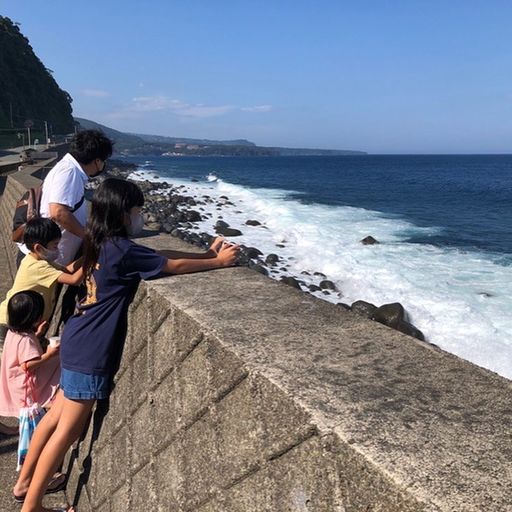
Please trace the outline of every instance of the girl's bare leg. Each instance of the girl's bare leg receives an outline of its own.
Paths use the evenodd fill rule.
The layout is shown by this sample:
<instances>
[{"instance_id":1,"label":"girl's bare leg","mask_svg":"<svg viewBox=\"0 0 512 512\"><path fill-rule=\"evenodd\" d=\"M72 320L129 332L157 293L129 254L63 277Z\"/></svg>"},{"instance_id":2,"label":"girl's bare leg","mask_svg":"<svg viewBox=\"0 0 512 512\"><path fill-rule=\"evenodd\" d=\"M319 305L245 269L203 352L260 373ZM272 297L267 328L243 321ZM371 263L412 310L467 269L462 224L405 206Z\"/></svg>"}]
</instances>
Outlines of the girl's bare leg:
<instances>
[{"instance_id":1,"label":"girl's bare leg","mask_svg":"<svg viewBox=\"0 0 512 512\"><path fill-rule=\"evenodd\" d=\"M43 417L37 426L32 437L27 455L22 467L17 481L13 489L14 496L24 496L28 489L37 463L41 453L48 440L55 430L61 414L64 397L63 393L60 389L56 396L54 403L50 409Z\"/></svg>"},{"instance_id":2,"label":"girl's bare leg","mask_svg":"<svg viewBox=\"0 0 512 512\"><path fill-rule=\"evenodd\" d=\"M54 473L71 445L81 434L95 400L69 400L62 395L62 406L58 424L44 446L37 461L21 512L44 512L52 509L45 509L42 505L43 496L51 477Z\"/></svg>"}]
</instances>

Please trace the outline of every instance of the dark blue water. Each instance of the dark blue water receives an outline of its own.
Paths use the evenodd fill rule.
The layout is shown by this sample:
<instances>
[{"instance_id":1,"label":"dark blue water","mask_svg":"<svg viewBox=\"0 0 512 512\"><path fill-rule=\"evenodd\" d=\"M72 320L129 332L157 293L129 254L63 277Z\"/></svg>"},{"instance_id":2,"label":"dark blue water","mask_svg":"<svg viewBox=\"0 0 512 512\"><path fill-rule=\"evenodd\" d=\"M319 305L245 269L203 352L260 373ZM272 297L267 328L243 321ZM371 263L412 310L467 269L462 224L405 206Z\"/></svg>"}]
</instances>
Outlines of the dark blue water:
<instances>
[{"instance_id":1,"label":"dark blue water","mask_svg":"<svg viewBox=\"0 0 512 512\"><path fill-rule=\"evenodd\" d=\"M442 155L388 156L370 155L364 156L308 157L214 157L131 157L126 159L142 165L148 159L151 163L148 167L167 177L204 179L210 171L225 181L249 187L282 189L296 191L291 197L308 204L315 203L363 208L402 218L420 226L443 228L433 235L411 235L411 242L455 247L466 250L477 250L497 254L502 263L510 264L512 260L512 155Z\"/></svg>"}]
</instances>

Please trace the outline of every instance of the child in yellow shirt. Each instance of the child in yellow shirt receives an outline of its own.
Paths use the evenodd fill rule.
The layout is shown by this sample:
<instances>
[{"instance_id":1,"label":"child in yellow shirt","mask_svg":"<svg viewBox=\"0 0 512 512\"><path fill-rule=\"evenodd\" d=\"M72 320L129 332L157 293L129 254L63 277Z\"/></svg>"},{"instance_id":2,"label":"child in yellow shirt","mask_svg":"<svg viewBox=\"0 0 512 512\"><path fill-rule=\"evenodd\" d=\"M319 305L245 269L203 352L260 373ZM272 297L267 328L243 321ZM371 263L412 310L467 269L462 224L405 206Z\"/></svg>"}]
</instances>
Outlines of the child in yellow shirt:
<instances>
[{"instance_id":1,"label":"child in yellow shirt","mask_svg":"<svg viewBox=\"0 0 512 512\"><path fill-rule=\"evenodd\" d=\"M7 305L11 297L17 292L29 290L34 290L42 295L44 302L44 310L42 318L45 322L49 320L53 311L55 303L58 283L72 285L77 285L82 281L83 273L80 260L75 261L66 267L62 267L54 262L59 253L57 248L61 237L61 230L55 222L47 218L35 218L27 222L24 234L24 242L30 252L23 258L15 278L12 288L8 291L4 301L0 305L0 347L3 345L7 331Z\"/></svg>"}]
</instances>

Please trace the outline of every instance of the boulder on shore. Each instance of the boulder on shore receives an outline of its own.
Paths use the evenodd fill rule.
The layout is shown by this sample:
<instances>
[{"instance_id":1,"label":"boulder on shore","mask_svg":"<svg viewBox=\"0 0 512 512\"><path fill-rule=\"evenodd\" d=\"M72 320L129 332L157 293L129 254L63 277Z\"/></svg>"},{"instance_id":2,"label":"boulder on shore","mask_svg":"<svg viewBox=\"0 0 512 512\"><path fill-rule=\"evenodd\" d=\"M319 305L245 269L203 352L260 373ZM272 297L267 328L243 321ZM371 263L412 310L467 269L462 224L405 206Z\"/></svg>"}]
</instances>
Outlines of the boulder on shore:
<instances>
[{"instance_id":1,"label":"boulder on shore","mask_svg":"<svg viewBox=\"0 0 512 512\"><path fill-rule=\"evenodd\" d=\"M301 289L300 285L296 279L290 276L286 276L281 278L281 282L299 290L301 290Z\"/></svg>"},{"instance_id":2,"label":"boulder on shore","mask_svg":"<svg viewBox=\"0 0 512 512\"><path fill-rule=\"evenodd\" d=\"M244 233L236 229L227 227L215 227L215 230L217 234L225 236L240 236Z\"/></svg>"},{"instance_id":3,"label":"boulder on shore","mask_svg":"<svg viewBox=\"0 0 512 512\"><path fill-rule=\"evenodd\" d=\"M357 314L366 318L371 319L374 313L377 308L375 305L368 302L361 300L359 300L354 302L351 306L351 310Z\"/></svg>"},{"instance_id":4,"label":"boulder on shore","mask_svg":"<svg viewBox=\"0 0 512 512\"><path fill-rule=\"evenodd\" d=\"M218 220L215 225L214 227L215 229L220 228L228 228L229 226L230 225L226 222L221 220Z\"/></svg>"},{"instance_id":5,"label":"boulder on shore","mask_svg":"<svg viewBox=\"0 0 512 512\"><path fill-rule=\"evenodd\" d=\"M408 322L404 321L401 321L396 328L399 331L403 333L413 337L421 341L425 341L425 338L422 332L413 325Z\"/></svg>"},{"instance_id":6,"label":"boulder on shore","mask_svg":"<svg viewBox=\"0 0 512 512\"><path fill-rule=\"evenodd\" d=\"M263 265L259 264L249 264L249 268L265 276L268 276L268 271Z\"/></svg>"},{"instance_id":7,"label":"boulder on shore","mask_svg":"<svg viewBox=\"0 0 512 512\"><path fill-rule=\"evenodd\" d=\"M322 290L338 291L335 285L332 281L328 280L322 280L319 285Z\"/></svg>"},{"instance_id":8,"label":"boulder on shore","mask_svg":"<svg viewBox=\"0 0 512 512\"><path fill-rule=\"evenodd\" d=\"M265 261L267 265L271 265L272 266L276 264L280 260L279 256L273 253L271 253L266 257Z\"/></svg>"},{"instance_id":9,"label":"boulder on shore","mask_svg":"<svg viewBox=\"0 0 512 512\"><path fill-rule=\"evenodd\" d=\"M405 311L403 307L400 303L391 303L389 304L385 304L377 308L372 315L372 319L378 322L388 326L396 329L399 324L404 321Z\"/></svg>"},{"instance_id":10,"label":"boulder on shore","mask_svg":"<svg viewBox=\"0 0 512 512\"><path fill-rule=\"evenodd\" d=\"M370 245L379 244L380 242L373 237L372 236L368 236L359 241L364 245Z\"/></svg>"}]
</instances>

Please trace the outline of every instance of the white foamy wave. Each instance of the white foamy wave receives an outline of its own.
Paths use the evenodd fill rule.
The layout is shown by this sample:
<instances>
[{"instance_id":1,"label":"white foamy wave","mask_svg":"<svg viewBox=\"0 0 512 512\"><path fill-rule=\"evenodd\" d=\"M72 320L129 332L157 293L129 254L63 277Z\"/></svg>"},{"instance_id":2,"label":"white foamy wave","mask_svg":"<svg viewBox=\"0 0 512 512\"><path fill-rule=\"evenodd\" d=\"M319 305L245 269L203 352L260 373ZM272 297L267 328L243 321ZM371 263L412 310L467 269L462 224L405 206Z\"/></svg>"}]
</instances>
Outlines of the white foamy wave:
<instances>
[{"instance_id":1,"label":"white foamy wave","mask_svg":"<svg viewBox=\"0 0 512 512\"><path fill-rule=\"evenodd\" d=\"M164 180L186 187L180 192L196 196L208 195L216 200L213 204L201 206L202 213L210 213L211 217L196 224L196 230L214 233L213 226L220 217L244 234L231 240L256 247L266 254L274 253L280 257L280 262L270 275L277 279L284 275L295 275L307 284L319 284L322 276L313 276L314 272L321 272L336 284L341 293L326 295L316 291L317 297L334 302L350 303L360 299L379 305L391 302L401 302L407 311L411 322L423 331L429 341L450 352L512 379L512 267L496 263L490 254L457 250L407 242L411 235L421 233L423 237L440 233L441 229L419 227L400 218L359 208L304 204L292 198L289 190L249 189L220 180L198 183L174 179ZM365 247L359 241L370 234L382 243ZM249 219L258 220L263 226L249 226L244 223ZM217 211L217 204L227 202L219 196L228 196L230 201Z\"/></svg>"},{"instance_id":2,"label":"white foamy wave","mask_svg":"<svg viewBox=\"0 0 512 512\"><path fill-rule=\"evenodd\" d=\"M158 171L151 169L147 167L142 168L142 166L133 172L128 175L128 178L135 181L150 181L156 183L169 183L171 180L162 177L158 175Z\"/></svg>"},{"instance_id":3,"label":"white foamy wave","mask_svg":"<svg viewBox=\"0 0 512 512\"><path fill-rule=\"evenodd\" d=\"M209 173L206 177L207 181L212 182L218 181L218 177L214 174L213 173Z\"/></svg>"}]
</instances>

